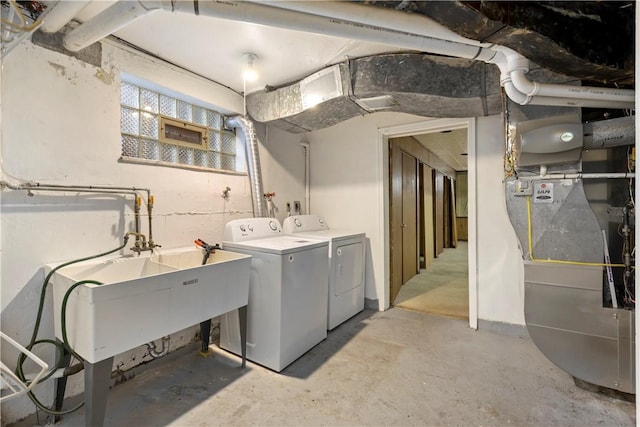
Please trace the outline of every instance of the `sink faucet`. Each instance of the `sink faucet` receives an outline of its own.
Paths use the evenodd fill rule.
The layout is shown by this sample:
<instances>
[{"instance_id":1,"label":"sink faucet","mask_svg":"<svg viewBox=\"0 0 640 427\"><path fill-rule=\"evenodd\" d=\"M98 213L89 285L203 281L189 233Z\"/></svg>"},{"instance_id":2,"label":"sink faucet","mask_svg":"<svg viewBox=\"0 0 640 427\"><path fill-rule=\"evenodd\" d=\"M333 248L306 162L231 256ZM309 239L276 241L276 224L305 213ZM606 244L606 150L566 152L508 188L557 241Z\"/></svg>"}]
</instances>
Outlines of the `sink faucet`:
<instances>
[{"instance_id":1,"label":"sink faucet","mask_svg":"<svg viewBox=\"0 0 640 427\"><path fill-rule=\"evenodd\" d=\"M125 235L125 239L132 235L137 237L134 246L129 249L139 254L144 251L152 251L156 247L161 246L151 242L148 243L145 235L141 233L129 231Z\"/></svg>"}]
</instances>

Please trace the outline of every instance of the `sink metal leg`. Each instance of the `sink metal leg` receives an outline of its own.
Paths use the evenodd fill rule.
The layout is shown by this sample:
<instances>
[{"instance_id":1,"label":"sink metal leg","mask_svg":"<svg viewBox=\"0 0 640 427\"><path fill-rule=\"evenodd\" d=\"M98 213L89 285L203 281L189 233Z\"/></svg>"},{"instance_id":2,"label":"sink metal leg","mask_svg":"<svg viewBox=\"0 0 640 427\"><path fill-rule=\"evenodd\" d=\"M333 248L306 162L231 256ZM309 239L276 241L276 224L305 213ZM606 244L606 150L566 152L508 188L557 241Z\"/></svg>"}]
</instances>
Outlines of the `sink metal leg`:
<instances>
[{"instance_id":1,"label":"sink metal leg","mask_svg":"<svg viewBox=\"0 0 640 427\"><path fill-rule=\"evenodd\" d=\"M54 408L56 412L60 412L62 409L66 388L67 380L67 376L63 376L56 379L55 384L55 399ZM63 345L63 351L60 368L68 368L70 365L71 358L71 354ZM54 415L54 420L55 424L61 420L61 415Z\"/></svg>"},{"instance_id":2,"label":"sink metal leg","mask_svg":"<svg viewBox=\"0 0 640 427\"><path fill-rule=\"evenodd\" d=\"M113 362L113 357L108 358L93 364L85 361L85 426L90 427L99 427L103 426L109 387Z\"/></svg>"},{"instance_id":3,"label":"sink metal leg","mask_svg":"<svg viewBox=\"0 0 640 427\"><path fill-rule=\"evenodd\" d=\"M246 355L247 333L247 305L239 308L238 310L239 316L240 338L241 344L242 368L246 368Z\"/></svg>"},{"instance_id":4,"label":"sink metal leg","mask_svg":"<svg viewBox=\"0 0 640 427\"><path fill-rule=\"evenodd\" d=\"M206 357L210 352L209 346L210 344L210 333L212 320L210 319L200 323L200 327L201 349L201 354Z\"/></svg>"}]
</instances>

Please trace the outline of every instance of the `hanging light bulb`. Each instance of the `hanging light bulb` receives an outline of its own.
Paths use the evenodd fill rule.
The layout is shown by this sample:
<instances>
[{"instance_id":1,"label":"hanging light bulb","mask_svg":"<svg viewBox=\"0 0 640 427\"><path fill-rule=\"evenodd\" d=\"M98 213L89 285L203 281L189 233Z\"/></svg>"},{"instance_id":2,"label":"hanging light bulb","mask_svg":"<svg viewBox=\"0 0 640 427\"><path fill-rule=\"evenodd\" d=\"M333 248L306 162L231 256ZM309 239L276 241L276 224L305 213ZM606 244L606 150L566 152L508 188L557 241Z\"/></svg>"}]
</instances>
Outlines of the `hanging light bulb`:
<instances>
[{"instance_id":1,"label":"hanging light bulb","mask_svg":"<svg viewBox=\"0 0 640 427\"><path fill-rule=\"evenodd\" d=\"M254 81L257 79L258 75L257 71L255 67L255 62L257 59L257 55L253 53L245 53L243 56L244 62L244 66L242 76L245 81Z\"/></svg>"}]
</instances>

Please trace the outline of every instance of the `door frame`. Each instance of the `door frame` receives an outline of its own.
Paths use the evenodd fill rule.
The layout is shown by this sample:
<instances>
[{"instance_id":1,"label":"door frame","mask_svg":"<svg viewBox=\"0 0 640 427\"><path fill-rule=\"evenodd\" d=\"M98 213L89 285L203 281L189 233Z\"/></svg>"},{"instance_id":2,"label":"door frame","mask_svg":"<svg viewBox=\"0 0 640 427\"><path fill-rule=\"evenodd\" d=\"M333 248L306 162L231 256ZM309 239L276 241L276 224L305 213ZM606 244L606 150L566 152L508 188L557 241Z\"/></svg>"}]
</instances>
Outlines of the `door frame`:
<instances>
[{"instance_id":1,"label":"door frame","mask_svg":"<svg viewBox=\"0 0 640 427\"><path fill-rule=\"evenodd\" d=\"M477 208L476 197L477 193L476 184L477 177L476 162L476 118L463 118L461 119L434 119L408 124L386 127L378 129L378 146L382 148L382 159L378 164L379 174L383 179L383 184L380 189L380 198L383 202L383 216L379 228L383 231L385 268L386 272L384 279L384 291L379 302L380 306L385 310L391 306L390 295L390 236L389 229L390 225L389 202L389 150L388 146L390 138L409 136L422 133L430 133L445 130L467 129L468 175L468 206L469 214L468 225L469 309L469 328L478 329L478 283L477 260Z\"/></svg>"}]
</instances>

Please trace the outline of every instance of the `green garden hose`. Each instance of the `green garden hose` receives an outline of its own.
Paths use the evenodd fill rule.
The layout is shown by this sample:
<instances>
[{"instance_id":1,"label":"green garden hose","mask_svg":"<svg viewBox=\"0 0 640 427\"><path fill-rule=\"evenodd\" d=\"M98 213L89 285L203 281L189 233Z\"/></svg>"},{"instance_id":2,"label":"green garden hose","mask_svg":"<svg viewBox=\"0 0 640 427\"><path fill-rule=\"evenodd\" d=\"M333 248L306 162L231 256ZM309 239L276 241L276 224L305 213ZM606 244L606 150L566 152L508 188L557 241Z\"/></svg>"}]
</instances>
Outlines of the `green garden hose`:
<instances>
[{"instance_id":1,"label":"green garden hose","mask_svg":"<svg viewBox=\"0 0 640 427\"><path fill-rule=\"evenodd\" d=\"M64 297L62 311L62 325L63 343L49 339L37 339L43 312L46 295L46 290L51 278L55 272L64 267L77 263L105 256L119 251L126 247L128 241L128 237L126 234L122 245L116 248L106 252L70 261L62 264L54 268L48 273L43 282L41 290L39 304L34 328L30 342L24 347L30 351L35 345L43 343L50 344L55 346L59 355L54 366L39 382L42 382L50 378L61 366L63 359L65 346L73 356L82 361L82 358L77 355L71 348L68 343L66 336L66 323L65 316L66 302L71 290L83 283L87 283L102 284L99 282L87 280L75 283L67 292ZM41 403L32 391L28 391L28 396L38 408L52 415L64 415L73 412L83 406L84 401L75 407L65 411L56 411L48 407ZM15 372L18 377L23 381L27 381L23 371L23 365L27 358L24 353L20 353Z\"/></svg>"}]
</instances>

